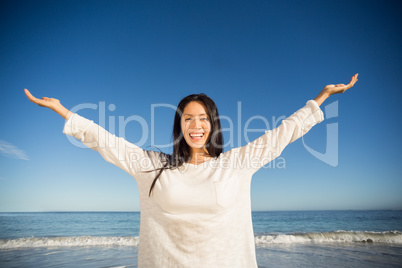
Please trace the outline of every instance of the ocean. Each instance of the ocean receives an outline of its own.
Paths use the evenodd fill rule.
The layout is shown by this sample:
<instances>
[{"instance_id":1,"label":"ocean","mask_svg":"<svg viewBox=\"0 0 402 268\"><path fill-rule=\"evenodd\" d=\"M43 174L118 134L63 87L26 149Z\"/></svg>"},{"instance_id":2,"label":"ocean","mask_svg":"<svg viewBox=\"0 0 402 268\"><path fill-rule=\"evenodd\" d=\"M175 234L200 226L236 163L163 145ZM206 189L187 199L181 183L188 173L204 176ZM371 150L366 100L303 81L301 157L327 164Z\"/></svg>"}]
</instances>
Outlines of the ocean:
<instances>
[{"instance_id":1,"label":"ocean","mask_svg":"<svg viewBox=\"0 0 402 268\"><path fill-rule=\"evenodd\" d=\"M258 267L398 267L402 267L402 211L387 211L296 211L252 212L255 238ZM137 267L137 260L140 212L40 212L36 213L0 213L0 268L23 267L117 267Z\"/></svg>"}]
</instances>

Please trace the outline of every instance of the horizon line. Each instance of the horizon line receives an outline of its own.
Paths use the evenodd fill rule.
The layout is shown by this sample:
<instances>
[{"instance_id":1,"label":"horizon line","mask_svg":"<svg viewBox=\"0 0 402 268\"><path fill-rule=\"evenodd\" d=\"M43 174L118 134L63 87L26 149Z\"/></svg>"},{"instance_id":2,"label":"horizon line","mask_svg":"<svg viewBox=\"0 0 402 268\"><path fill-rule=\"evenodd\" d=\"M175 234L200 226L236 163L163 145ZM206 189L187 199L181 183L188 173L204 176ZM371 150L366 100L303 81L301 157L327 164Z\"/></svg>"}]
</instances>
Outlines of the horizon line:
<instances>
[{"instance_id":1,"label":"horizon line","mask_svg":"<svg viewBox=\"0 0 402 268\"><path fill-rule=\"evenodd\" d=\"M141 213L141 211L117 210L106 211L100 210L51 210L47 211L0 211L0 213ZM307 212L340 211L402 211L402 207L401 209L316 209L318 210L310 209L304 209L296 210L298 209L292 210L293 209L285 210L253 210L250 212Z\"/></svg>"}]
</instances>

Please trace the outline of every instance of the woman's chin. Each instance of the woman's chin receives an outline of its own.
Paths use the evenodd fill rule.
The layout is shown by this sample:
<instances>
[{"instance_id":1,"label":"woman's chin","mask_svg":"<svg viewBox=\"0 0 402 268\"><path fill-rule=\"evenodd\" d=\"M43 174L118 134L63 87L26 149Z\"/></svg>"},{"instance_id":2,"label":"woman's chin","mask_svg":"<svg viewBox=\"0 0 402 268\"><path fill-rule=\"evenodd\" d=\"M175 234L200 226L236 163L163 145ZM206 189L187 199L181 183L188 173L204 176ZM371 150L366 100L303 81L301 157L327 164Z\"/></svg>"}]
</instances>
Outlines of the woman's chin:
<instances>
[{"instance_id":1,"label":"woman's chin","mask_svg":"<svg viewBox=\"0 0 402 268\"><path fill-rule=\"evenodd\" d=\"M205 147L205 142L202 141L198 142L191 141L186 143L193 149L201 149Z\"/></svg>"},{"instance_id":2,"label":"woman's chin","mask_svg":"<svg viewBox=\"0 0 402 268\"><path fill-rule=\"evenodd\" d=\"M190 147L193 149L200 149L204 148L204 144L196 144L192 143L191 145L190 143Z\"/></svg>"}]
</instances>

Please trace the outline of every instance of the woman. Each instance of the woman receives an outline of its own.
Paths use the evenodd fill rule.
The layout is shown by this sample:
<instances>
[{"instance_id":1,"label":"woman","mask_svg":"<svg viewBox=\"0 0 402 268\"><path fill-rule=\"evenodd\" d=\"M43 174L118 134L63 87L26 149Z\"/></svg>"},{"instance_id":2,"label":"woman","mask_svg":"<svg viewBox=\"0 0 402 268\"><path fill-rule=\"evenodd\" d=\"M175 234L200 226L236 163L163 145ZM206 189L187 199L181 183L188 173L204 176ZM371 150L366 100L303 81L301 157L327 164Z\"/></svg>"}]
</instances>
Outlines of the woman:
<instances>
[{"instance_id":1,"label":"woman","mask_svg":"<svg viewBox=\"0 0 402 268\"><path fill-rule=\"evenodd\" d=\"M90 121L66 109L57 99L47 98L37 99L25 88L25 92L29 100L41 106L50 108L67 119L63 132L81 140L84 144L100 153L105 159L126 171L137 180L141 204L140 242L138 261L138 267L257 267L251 216L250 185L252 175L261 167L280 155L285 146L307 133L315 124L323 121L323 114L319 107L330 95L341 93L352 87L357 82L357 74L352 77L350 84L327 85L315 99L308 101L305 106L283 121L278 128L268 131L258 139L244 146L221 153L223 144L218 113L215 103L204 94L191 95L183 99L178 105L174 121L174 149L172 155L142 149L109 133L104 129Z\"/></svg>"}]
</instances>

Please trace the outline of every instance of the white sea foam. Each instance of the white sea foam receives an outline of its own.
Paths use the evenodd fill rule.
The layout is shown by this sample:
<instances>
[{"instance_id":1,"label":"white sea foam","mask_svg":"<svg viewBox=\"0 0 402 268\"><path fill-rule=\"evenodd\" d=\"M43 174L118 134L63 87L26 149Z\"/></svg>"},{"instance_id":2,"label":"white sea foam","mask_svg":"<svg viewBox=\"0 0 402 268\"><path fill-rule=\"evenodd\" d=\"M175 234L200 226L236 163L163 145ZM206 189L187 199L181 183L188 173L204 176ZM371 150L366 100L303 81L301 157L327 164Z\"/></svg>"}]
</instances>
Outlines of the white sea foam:
<instances>
[{"instance_id":1,"label":"white sea foam","mask_svg":"<svg viewBox=\"0 0 402 268\"><path fill-rule=\"evenodd\" d=\"M309 233L282 234L278 234L258 236L255 237L255 241L256 245L283 244L310 243L330 243L337 242L354 243L358 242L365 243L381 243L402 244L402 233L397 231L379 232L370 232L348 231L337 231L333 232Z\"/></svg>"},{"instance_id":2,"label":"white sea foam","mask_svg":"<svg viewBox=\"0 0 402 268\"><path fill-rule=\"evenodd\" d=\"M80 237L46 237L38 238L34 237L13 239L0 239L0 249L32 248L45 247L65 247L88 246L138 246L139 242L139 237L105 237L83 236Z\"/></svg>"},{"instance_id":3,"label":"white sea foam","mask_svg":"<svg viewBox=\"0 0 402 268\"><path fill-rule=\"evenodd\" d=\"M398 231L378 232L339 231L333 232L311 233L277 234L265 235L259 236L255 236L255 245L260 246L275 244L289 244L312 243L332 243L336 242L345 243L377 243L398 244L402 244L402 233ZM0 239L0 250L5 249L31 248L48 247L66 247L89 246L139 246L139 237L106 237L84 236L79 237L46 237L38 238L34 237L13 239Z\"/></svg>"}]
</instances>

